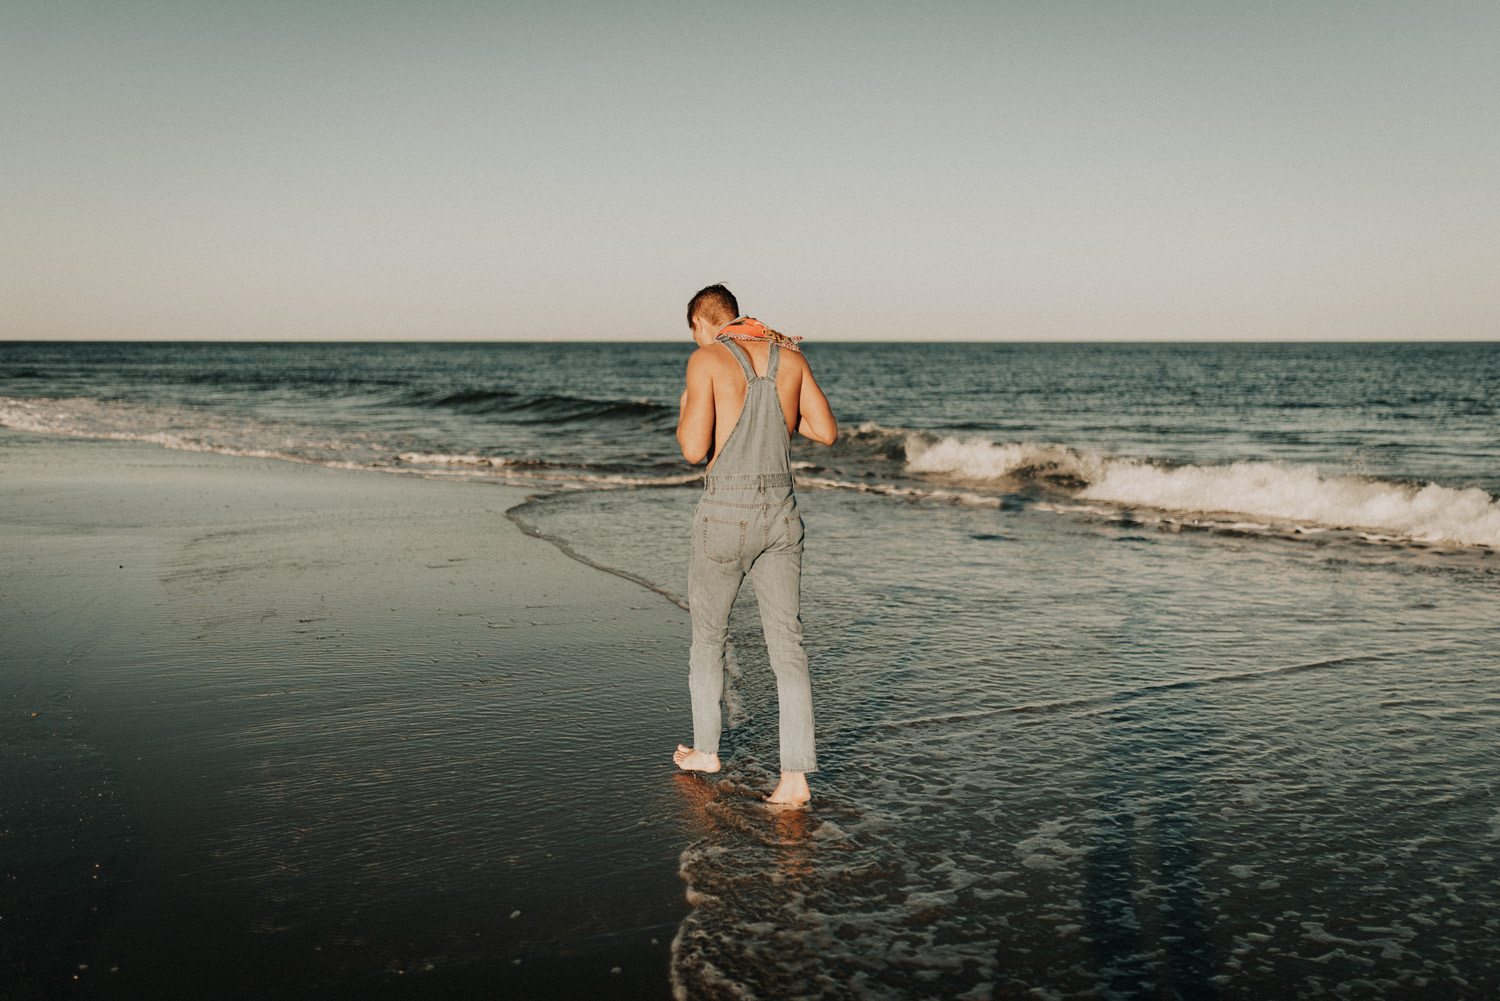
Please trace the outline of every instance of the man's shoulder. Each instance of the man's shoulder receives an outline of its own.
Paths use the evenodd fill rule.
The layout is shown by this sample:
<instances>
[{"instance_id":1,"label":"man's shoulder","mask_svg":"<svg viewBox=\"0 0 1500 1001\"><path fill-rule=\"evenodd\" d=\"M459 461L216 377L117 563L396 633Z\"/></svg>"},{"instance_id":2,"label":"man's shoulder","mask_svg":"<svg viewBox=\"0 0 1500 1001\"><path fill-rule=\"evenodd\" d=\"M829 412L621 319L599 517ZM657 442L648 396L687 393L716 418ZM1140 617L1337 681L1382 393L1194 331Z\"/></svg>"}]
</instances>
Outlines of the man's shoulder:
<instances>
[{"instance_id":1,"label":"man's shoulder","mask_svg":"<svg viewBox=\"0 0 1500 1001\"><path fill-rule=\"evenodd\" d=\"M688 367L688 376L709 376L724 369L727 364L733 364L733 359L727 348L717 342L705 346L699 347L689 356Z\"/></svg>"},{"instance_id":2,"label":"man's shoulder","mask_svg":"<svg viewBox=\"0 0 1500 1001\"><path fill-rule=\"evenodd\" d=\"M790 373L800 378L811 373L811 367L805 356L799 351L783 348L780 353L780 370Z\"/></svg>"},{"instance_id":3,"label":"man's shoulder","mask_svg":"<svg viewBox=\"0 0 1500 1001\"><path fill-rule=\"evenodd\" d=\"M689 358L689 366L720 366L726 363L734 363L734 358L729 350L722 342L716 341L707 345L696 348Z\"/></svg>"}]
</instances>

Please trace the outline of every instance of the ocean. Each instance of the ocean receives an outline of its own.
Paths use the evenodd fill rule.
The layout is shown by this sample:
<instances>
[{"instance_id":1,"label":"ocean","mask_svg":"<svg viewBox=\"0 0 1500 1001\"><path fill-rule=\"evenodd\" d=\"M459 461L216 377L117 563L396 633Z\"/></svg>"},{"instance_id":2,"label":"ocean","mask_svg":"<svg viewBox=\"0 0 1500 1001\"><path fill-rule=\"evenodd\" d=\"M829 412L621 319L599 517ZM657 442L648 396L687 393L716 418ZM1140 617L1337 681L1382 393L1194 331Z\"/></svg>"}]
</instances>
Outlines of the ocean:
<instances>
[{"instance_id":1,"label":"ocean","mask_svg":"<svg viewBox=\"0 0 1500 1001\"><path fill-rule=\"evenodd\" d=\"M792 451L807 534L803 602L822 764L807 811L770 811L758 799L776 775L775 696L748 586L733 617L724 773L678 787L689 846L680 860L690 912L672 942L672 981L680 997L1036 998L1486 998L1500 993L1500 760L1494 735L1500 718L1500 344L818 344L805 350L842 426L835 446L799 442ZM688 527L698 474L679 458L673 431L690 342L664 344L0 344L0 424L16 429L529 488L511 518L577 557L684 602ZM663 733L663 754L689 733Z\"/></svg>"}]
</instances>

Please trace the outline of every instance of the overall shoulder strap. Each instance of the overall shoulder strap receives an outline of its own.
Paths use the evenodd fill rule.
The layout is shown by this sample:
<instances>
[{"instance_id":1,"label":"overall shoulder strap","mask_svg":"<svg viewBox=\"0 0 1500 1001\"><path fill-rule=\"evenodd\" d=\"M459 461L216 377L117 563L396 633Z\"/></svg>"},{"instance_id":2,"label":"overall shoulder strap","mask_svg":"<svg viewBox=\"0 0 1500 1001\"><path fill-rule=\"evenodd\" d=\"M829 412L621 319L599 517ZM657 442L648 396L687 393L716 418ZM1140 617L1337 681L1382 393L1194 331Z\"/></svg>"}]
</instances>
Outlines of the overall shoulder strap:
<instances>
[{"instance_id":1,"label":"overall shoulder strap","mask_svg":"<svg viewBox=\"0 0 1500 1001\"><path fill-rule=\"evenodd\" d=\"M748 383L756 378L753 366L745 352L727 335L723 335L716 339L726 345L739 363L744 373Z\"/></svg>"},{"instance_id":2,"label":"overall shoulder strap","mask_svg":"<svg viewBox=\"0 0 1500 1001\"><path fill-rule=\"evenodd\" d=\"M765 377L774 383L777 376L781 349L779 344L772 343L770 347L769 358L767 369Z\"/></svg>"}]
</instances>

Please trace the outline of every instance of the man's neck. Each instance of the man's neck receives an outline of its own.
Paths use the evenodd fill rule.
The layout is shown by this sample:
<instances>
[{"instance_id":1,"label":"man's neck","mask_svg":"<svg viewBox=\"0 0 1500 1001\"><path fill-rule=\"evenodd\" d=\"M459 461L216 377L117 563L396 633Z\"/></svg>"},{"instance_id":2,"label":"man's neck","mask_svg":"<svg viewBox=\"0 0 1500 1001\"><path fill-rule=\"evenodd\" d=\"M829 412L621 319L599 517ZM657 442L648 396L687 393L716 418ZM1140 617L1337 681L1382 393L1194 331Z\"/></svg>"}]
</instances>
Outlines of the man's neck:
<instances>
[{"instance_id":1,"label":"man's neck","mask_svg":"<svg viewBox=\"0 0 1500 1001\"><path fill-rule=\"evenodd\" d=\"M695 318L693 332L695 341L701 346L706 346L713 343L724 327L735 321L736 317L726 317L722 314L711 319L701 315Z\"/></svg>"}]
</instances>

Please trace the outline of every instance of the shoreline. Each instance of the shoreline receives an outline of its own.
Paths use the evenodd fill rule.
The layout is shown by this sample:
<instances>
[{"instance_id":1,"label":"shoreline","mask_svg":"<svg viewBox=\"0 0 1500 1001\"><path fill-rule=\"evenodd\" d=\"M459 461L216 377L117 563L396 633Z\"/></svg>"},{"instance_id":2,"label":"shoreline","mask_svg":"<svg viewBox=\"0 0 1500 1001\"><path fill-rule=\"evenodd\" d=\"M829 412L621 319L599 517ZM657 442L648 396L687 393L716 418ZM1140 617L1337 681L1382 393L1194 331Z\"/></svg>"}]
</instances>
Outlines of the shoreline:
<instances>
[{"instance_id":1,"label":"shoreline","mask_svg":"<svg viewBox=\"0 0 1500 1001\"><path fill-rule=\"evenodd\" d=\"M480 989L530 997L668 997L669 944L687 910L677 869L692 819L666 751L689 726L678 663L687 647L687 618L638 585L585 567L504 516L528 491L485 483L442 483L313 465L0 429L0 535L5 545L0 643L13 651L4 777L11 887L2 899L14 998L74 993L91 997L463 996Z\"/></svg>"}]
</instances>

